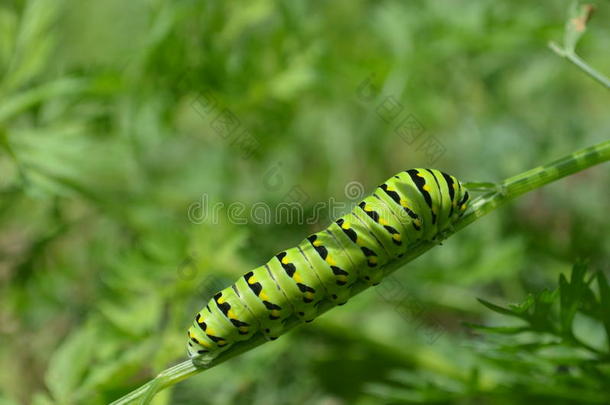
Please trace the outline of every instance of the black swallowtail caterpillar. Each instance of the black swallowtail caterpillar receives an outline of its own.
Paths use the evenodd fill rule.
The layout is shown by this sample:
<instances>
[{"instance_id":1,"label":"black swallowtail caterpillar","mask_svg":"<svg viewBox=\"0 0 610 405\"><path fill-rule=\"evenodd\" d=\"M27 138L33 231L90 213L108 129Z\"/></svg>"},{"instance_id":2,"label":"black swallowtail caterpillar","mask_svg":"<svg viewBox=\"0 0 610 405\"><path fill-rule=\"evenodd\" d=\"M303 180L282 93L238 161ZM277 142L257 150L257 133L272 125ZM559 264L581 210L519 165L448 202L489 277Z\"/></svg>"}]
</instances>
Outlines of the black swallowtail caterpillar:
<instances>
[{"instance_id":1,"label":"black swallowtail caterpillar","mask_svg":"<svg viewBox=\"0 0 610 405\"><path fill-rule=\"evenodd\" d=\"M317 306L326 299L340 306L348 301L352 284L362 280L369 285L377 285L383 277L383 266L402 256L419 241L435 241L465 212L469 195L465 187L454 177L434 169L412 169L397 174L378 187L373 194L365 198L349 213L338 219L325 229L306 238L296 247L278 253L266 264L246 273L232 285L217 293L197 315L188 333L188 352L191 357L204 353L218 353L230 347L233 343L250 339L255 333L262 333L268 340L274 340L284 332L284 324L290 318L296 317L301 321L310 322L318 315Z\"/></svg>"}]
</instances>

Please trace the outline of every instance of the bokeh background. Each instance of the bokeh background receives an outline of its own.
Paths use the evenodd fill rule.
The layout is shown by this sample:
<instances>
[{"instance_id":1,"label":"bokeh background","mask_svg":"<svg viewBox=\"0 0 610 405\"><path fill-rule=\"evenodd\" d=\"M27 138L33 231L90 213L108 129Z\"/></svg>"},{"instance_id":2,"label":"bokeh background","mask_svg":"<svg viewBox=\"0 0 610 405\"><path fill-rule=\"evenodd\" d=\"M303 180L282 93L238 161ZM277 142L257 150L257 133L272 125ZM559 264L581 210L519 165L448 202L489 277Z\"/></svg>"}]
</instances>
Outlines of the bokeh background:
<instances>
[{"instance_id":1,"label":"bokeh background","mask_svg":"<svg viewBox=\"0 0 610 405\"><path fill-rule=\"evenodd\" d=\"M106 404L185 357L185 330L211 293L328 222L328 214L312 224L230 220L226 208L213 221L199 210L204 195L209 204L241 202L248 210L259 201L272 206L297 197L308 212L330 198L349 203L343 187L356 180L368 191L396 172L410 167L433 166L470 181L496 181L609 137L608 91L546 48L548 40L561 40L569 2L415 1L291 1L37 0L2 0L0 14L0 404ZM319 404L478 403L576 403L579 394L547 387L526 369L513 371L484 359L486 339L463 325L463 321L492 324L499 318L475 300L478 296L501 304L520 301L529 293L548 288L580 258L588 259L592 270L607 270L610 255L609 166L599 166L535 191L469 227L399 271L389 281L279 339L160 393L154 404ZM609 4L602 1L578 52L600 71L610 72ZM467 384L472 374L484 381L477 390Z\"/></svg>"}]
</instances>

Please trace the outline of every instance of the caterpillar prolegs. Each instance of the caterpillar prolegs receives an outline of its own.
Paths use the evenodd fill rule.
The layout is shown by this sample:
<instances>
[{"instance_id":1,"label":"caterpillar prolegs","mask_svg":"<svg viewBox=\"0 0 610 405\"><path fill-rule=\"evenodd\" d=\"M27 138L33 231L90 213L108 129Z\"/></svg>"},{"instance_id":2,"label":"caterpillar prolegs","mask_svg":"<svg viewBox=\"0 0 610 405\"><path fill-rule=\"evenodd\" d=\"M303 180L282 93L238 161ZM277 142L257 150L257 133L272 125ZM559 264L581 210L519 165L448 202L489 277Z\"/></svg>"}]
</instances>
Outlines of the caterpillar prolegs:
<instances>
[{"instance_id":1,"label":"caterpillar prolegs","mask_svg":"<svg viewBox=\"0 0 610 405\"><path fill-rule=\"evenodd\" d=\"M357 205L352 211L333 222L325 229L308 237L297 246L278 253L266 264L246 273L232 285L217 293L197 315L188 332L188 352L191 357L204 353L219 353L236 342L250 339L254 334L261 333L269 340L274 340L284 332L285 321L293 317L305 322L311 322L318 314L318 305L326 299L340 306L349 299L352 285L359 280L371 285L379 284L383 276L383 266L402 256L418 242L435 240L461 216L467 207L468 191L455 177L434 169L411 169L393 176Z\"/></svg>"}]
</instances>

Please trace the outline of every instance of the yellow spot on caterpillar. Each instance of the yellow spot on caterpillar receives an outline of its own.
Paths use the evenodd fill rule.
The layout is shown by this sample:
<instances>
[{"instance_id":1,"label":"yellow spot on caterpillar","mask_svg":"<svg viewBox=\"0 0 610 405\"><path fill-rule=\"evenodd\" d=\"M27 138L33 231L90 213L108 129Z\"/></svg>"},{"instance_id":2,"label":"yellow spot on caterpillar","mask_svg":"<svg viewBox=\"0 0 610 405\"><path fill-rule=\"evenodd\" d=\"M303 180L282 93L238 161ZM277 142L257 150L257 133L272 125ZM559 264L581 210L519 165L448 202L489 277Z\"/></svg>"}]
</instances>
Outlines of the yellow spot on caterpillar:
<instances>
[{"instance_id":1,"label":"yellow spot on caterpillar","mask_svg":"<svg viewBox=\"0 0 610 405\"><path fill-rule=\"evenodd\" d=\"M420 178L424 178L424 175L420 172L418 170L417 176L422 177Z\"/></svg>"},{"instance_id":2,"label":"yellow spot on caterpillar","mask_svg":"<svg viewBox=\"0 0 610 405\"><path fill-rule=\"evenodd\" d=\"M222 297L219 297L217 300L218 303L221 304L225 303L226 300Z\"/></svg>"},{"instance_id":3,"label":"yellow spot on caterpillar","mask_svg":"<svg viewBox=\"0 0 610 405\"><path fill-rule=\"evenodd\" d=\"M269 298L267 294L263 291L261 291L259 295L259 296L262 300L269 301Z\"/></svg>"},{"instance_id":4,"label":"yellow spot on caterpillar","mask_svg":"<svg viewBox=\"0 0 610 405\"><path fill-rule=\"evenodd\" d=\"M221 347L226 345L228 343L224 340L219 340L217 343L218 346Z\"/></svg>"},{"instance_id":5,"label":"yellow spot on caterpillar","mask_svg":"<svg viewBox=\"0 0 610 405\"><path fill-rule=\"evenodd\" d=\"M308 291L304 293L304 296L308 299L313 299L314 295L312 292Z\"/></svg>"},{"instance_id":6,"label":"yellow spot on caterpillar","mask_svg":"<svg viewBox=\"0 0 610 405\"><path fill-rule=\"evenodd\" d=\"M328 255L326 259L326 262L330 264L332 267L332 265L336 265L336 263L334 259L329 255Z\"/></svg>"},{"instance_id":7,"label":"yellow spot on caterpillar","mask_svg":"<svg viewBox=\"0 0 610 405\"><path fill-rule=\"evenodd\" d=\"M409 208L408 201L404 199L401 199L400 202L400 204L402 207Z\"/></svg>"},{"instance_id":8,"label":"yellow spot on caterpillar","mask_svg":"<svg viewBox=\"0 0 610 405\"><path fill-rule=\"evenodd\" d=\"M257 282L257 280L254 275L250 277L248 281L249 284L253 284Z\"/></svg>"},{"instance_id":9,"label":"yellow spot on caterpillar","mask_svg":"<svg viewBox=\"0 0 610 405\"><path fill-rule=\"evenodd\" d=\"M421 227L422 223L420 219L418 218L419 219L415 219L414 222L418 227Z\"/></svg>"},{"instance_id":10,"label":"yellow spot on caterpillar","mask_svg":"<svg viewBox=\"0 0 610 405\"><path fill-rule=\"evenodd\" d=\"M293 275L293 279L298 283L302 283L303 279L302 278L298 272L295 272Z\"/></svg>"},{"instance_id":11,"label":"yellow spot on caterpillar","mask_svg":"<svg viewBox=\"0 0 610 405\"><path fill-rule=\"evenodd\" d=\"M368 258L368 262L372 264L376 264L377 262L377 257L373 256L372 256Z\"/></svg>"},{"instance_id":12,"label":"yellow spot on caterpillar","mask_svg":"<svg viewBox=\"0 0 610 405\"><path fill-rule=\"evenodd\" d=\"M466 204L462 204L462 206L460 208L462 211L466 209Z\"/></svg>"},{"instance_id":13,"label":"yellow spot on caterpillar","mask_svg":"<svg viewBox=\"0 0 610 405\"><path fill-rule=\"evenodd\" d=\"M212 335L216 335L215 334L212 328L208 327L205 330L206 334Z\"/></svg>"},{"instance_id":14,"label":"yellow spot on caterpillar","mask_svg":"<svg viewBox=\"0 0 610 405\"><path fill-rule=\"evenodd\" d=\"M345 275L339 275L335 277L338 279L336 280L343 281L347 281L347 276Z\"/></svg>"},{"instance_id":15,"label":"yellow spot on caterpillar","mask_svg":"<svg viewBox=\"0 0 610 405\"><path fill-rule=\"evenodd\" d=\"M284 264L289 264L289 262L287 256L286 256L282 258L281 263Z\"/></svg>"},{"instance_id":16,"label":"yellow spot on caterpillar","mask_svg":"<svg viewBox=\"0 0 610 405\"><path fill-rule=\"evenodd\" d=\"M237 318L233 310L231 308L227 313L228 318L232 318L235 319Z\"/></svg>"},{"instance_id":17,"label":"yellow spot on caterpillar","mask_svg":"<svg viewBox=\"0 0 610 405\"><path fill-rule=\"evenodd\" d=\"M246 326L240 326L238 329L239 331L243 333L247 333L249 330L250 329Z\"/></svg>"},{"instance_id":18,"label":"yellow spot on caterpillar","mask_svg":"<svg viewBox=\"0 0 610 405\"><path fill-rule=\"evenodd\" d=\"M346 230L350 228L350 223L346 221L342 224L341 228Z\"/></svg>"},{"instance_id":19,"label":"yellow spot on caterpillar","mask_svg":"<svg viewBox=\"0 0 610 405\"><path fill-rule=\"evenodd\" d=\"M212 345L206 340L200 340L195 337L196 336L190 336L197 341L196 342L196 343L207 348L210 348Z\"/></svg>"},{"instance_id":20,"label":"yellow spot on caterpillar","mask_svg":"<svg viewBox=\"0 0 610 405\"><path fill-rule=\"evenodd\" d=\"M388 222L383 219L384 218L379 218L379 223L384 226L389 224L388 223Z\"/></svg>"},{"instance_id":21,"label":"yellow spot on caterpillar","mask_svg":"<svg viewBox=\"0 0 610 405\"><path fill-rule=\"evenodd\" d=\"M388 187L386 187L388 191L396 191L396 190L393 186L389 185L386 186Z\"/></svg>"},{"instance_id":22,"label":"yellow spot on caterpillar","mask_svg":"<svg viewBox=\"0 0 610 405\"><path fill-rule=\"evenodd\" d=\"M313 243L313 245L317 247L317 246L321 246L322 244L323 243L319 240L315 240Z\"/></svg>"},{"instance_id":23,"label":"yellow spot on caterpillar","mask_svg":"<svg viewBox=\"0 0 610 405\"><path fill-rule=\"evenodd\" d=\"M399 234L393 234L392 237L394 240L401 241L401 235Z\"/></svg>"},{"instance_id":24,"label":"yellow spot on caterpillar","mask_svg":"<svg viewBox=\"0 0 610 405\"><path fill-rule=\"evenodd\" d=\"M431 190L429 185L426 184L422 187L425 191L430 192L430 190Z\"/></svg>"},{"instance_id":25,"label":"yellow spot on caterpillar","mask_svg":"<svg viewBox=\"0 0 610 405\"><path fill-rule=\"evenodd\" d=\"M211 348L212 345L207 341L205 340L200 340L196 339L194 336L191 338L195 339L197 344L206 348Z\"/></svg>"},{"instance_id":26,"label":"yellow spot on caterpillar","mask_svg":"<svg viewBox=\"0 0 610 405\"><path fill-rule=\"evenodd\" d=\"M270 311L270 314L274 317L278 317L280 316L280 312L278 310L274 309Z\"/></svg>"}]
</instances>

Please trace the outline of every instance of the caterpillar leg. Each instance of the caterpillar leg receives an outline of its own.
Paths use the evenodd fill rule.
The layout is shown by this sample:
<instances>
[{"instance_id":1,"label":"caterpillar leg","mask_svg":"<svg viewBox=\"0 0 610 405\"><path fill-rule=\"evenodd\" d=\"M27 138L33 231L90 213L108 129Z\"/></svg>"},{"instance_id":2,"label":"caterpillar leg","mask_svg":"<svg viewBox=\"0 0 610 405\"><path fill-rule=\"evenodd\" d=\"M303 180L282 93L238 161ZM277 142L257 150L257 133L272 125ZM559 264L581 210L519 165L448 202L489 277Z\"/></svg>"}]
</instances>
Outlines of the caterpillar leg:
<instances>
[{"instance_id":1,"label":"caterpillar leg","mask_svg":"<svg viewBox=\"0 0 610 405\"><path fill-rule=\"evenodd\" d=\"M434 241L437 245L441 246L443 242L447 237L455 232L455 228L453 224L450 224L446 225L445 229L439 232L432 240L433 243Z\"/></svg>"}]
</instances>

